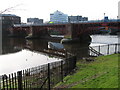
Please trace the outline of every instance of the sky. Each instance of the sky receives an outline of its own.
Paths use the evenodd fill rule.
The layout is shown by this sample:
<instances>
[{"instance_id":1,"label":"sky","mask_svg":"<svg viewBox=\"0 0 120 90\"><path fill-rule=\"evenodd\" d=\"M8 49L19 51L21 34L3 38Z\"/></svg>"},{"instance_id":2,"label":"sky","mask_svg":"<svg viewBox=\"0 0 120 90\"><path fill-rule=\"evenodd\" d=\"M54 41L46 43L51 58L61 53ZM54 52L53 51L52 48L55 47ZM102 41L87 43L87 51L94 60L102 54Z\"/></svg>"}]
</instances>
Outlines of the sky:
<instances>
[{"instance_id":1,"label":"sky","mask_svg":"<svg viewBox=\"0 0 120 90\"><path fill-rule=\"evenodd\" d=\"M103 19L104 15L104 14L110 18L111 19L116 19L118 15L118 3L120 0L2 0L0 3L0 11L3 11L8 8L13 7L15 7L10 9L7 11L3 13L8 14L14 14L21 17L23 23L27 21L27 18L37 18L44 19L44 22L50 20L50 13L52 13L58 10L64 13L70 15L68 16L75 15L82 15L84 17L88 17L89 20L99 20Z\"/></svg>"},{"instance_id":2,"label":"sky","mask_svg":"<svg viewBox=\"0 0 120 90\"><path fill-rule=\"evenodd\" d=\"M118 7L118 17L120 20L120 2L119 0Z\"/></svg>"}]
</instances>

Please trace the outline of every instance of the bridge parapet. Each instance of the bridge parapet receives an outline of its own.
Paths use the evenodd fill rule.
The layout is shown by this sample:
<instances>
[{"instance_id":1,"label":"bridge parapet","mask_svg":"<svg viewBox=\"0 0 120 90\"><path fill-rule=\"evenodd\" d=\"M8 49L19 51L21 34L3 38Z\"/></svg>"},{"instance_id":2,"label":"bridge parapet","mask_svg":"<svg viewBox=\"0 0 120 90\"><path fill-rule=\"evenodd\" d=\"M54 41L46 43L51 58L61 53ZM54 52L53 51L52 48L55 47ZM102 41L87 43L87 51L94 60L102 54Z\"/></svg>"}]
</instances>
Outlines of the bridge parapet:
<instances>
[{"instance_id":1,"label":"bridge parapet","mask_svg":"<svg viewBox=\"0 0 120 90\"><path fill-rule=\"evenodd\" d=\"M51 32L50 34L51 31L55 32L55 31L60 33L57 34L61 34L64 35L65 38L73 39L80 38L81 36L85 38L86 35L94 34L96 32L100 31L102 29L108 30L111 29L118 30L120 33L120 21L116 22L117 21L111 21L109 22L87 22L81 23L83 22L79 23L67 23L53 24L49 24L33 25L16 25L12 28L11 33L14 35L22 36L22 35L26 37L27 36L31 35L32 36L38 37L43 36L50 36Z\"/></svg>"}]
</instances>

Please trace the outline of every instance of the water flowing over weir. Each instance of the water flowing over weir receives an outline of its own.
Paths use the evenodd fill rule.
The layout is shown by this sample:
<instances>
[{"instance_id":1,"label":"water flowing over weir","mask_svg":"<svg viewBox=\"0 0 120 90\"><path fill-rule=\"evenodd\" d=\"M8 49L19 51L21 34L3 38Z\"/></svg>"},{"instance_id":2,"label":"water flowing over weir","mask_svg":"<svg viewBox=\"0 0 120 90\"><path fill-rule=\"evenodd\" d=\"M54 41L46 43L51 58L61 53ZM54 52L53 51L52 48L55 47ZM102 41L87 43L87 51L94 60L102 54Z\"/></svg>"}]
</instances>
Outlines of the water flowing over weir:
<instances>
[{"instance_id":1,"label":"water flowing over weir","mask_svg":"<svg viewBox=\"0 0 120 90\"><path fill-rule=\"evenodd\" d=\"M104 49L103 50L102 45L114 44L118 43L118 36L104 35L93 35L92 37L91 35L92 41L90 45L88 43L86 44L77 43L69 44L61 44L59 48L59 50L50 50L54 48L54 47L58 49L58 47L60 40L55 40L55 39L51 41L47 40L35 39L37 40L27 40L20 38L10 38L2 40L2 46L0 50L0 75L7 73L9 73L17 71L23 69L28 68L45 64L51 62L60 61L63 57L64 59L64 54L67 54L63 51L65 50L66 51L69 53L73 54L77 56L77 59L79 59L83 57L89 57L91 52L89 50L89 46L91 46L95 48L92 48L98 51L99 51L99 48L100 47L94 47L95 46L101 46L100 49L101 49L100 52L103 54L107 54L107 51L103 51L108 49L108 46L104 47ZM49 43L52 42L53 42L53 47L51 48L49 47ZM108 50L115 49L115 47L114 46L110 46ZM63 48L64 50L62 50Z\"/></svg>"},{"instance_id":2,"label":"water flowing over weir","mask_svg":"<svg viewBox=\"0 0 120 90\"><path fill-rule=\"evenodd\" d=\"M92 39L92 43L90 44L86 43L75 43L63 44L59 43L60 41L59 39L58 41L54 40L55 41L37 39L33 40L27 40L19 38L12 38L4 39L2 42L2 47L0 55L0 89L8 89L15 88L19 90L25 89L28 88L32 89L35 88L45 89L49 89L49 90L54 87L57 83L61 81L63 82L63 78L69 74L71 74L74 70L75 69L77 60L82 63L85 59L87 63L88 62L95 61L89 57L94 57L104 55L108 55L116 53L120 53L119 49L120 45L120 43L117 43L118 37L114 36L102 36L104 35L98 36L94 36L93 34ZM105 39L109 41L104 41ZM102 38L101 39L101 40L98 39Z\"/></svg>"}]
</instances>

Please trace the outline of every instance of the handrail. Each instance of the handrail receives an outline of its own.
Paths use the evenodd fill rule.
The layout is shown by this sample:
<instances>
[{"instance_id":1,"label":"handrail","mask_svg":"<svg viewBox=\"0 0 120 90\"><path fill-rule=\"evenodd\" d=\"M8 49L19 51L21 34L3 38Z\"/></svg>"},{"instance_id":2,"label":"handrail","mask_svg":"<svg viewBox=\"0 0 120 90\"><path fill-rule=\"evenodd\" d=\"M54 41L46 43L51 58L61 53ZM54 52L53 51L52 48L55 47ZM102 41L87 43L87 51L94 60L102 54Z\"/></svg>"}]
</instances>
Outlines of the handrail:
<instances>
[{"instance_id":1,"label":"handrail","mask_svg":"<svg viewBox=\"0 0 120 90\"><path fill-rule=\"evenodd\" d=\"M90 46L89 47L89 48L91 51L99 56L103 56L104 55L94 49Z\"/></svg>"}]
</instances>

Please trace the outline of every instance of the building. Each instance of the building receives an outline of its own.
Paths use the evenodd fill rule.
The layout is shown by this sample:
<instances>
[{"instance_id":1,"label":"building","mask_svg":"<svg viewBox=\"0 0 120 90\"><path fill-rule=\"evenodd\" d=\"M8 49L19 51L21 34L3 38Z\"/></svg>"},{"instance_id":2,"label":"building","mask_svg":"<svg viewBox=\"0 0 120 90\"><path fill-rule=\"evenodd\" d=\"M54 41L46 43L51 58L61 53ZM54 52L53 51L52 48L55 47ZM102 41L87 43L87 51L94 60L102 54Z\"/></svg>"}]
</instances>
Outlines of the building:
<instances>
[{"instance_id":1,"label":"building","mask_svg":"<svg viewBox=\"0 0 120 90\"><path fill-rule=\"evenodd\" d=\"M88 17L84 17L77 15L79 16L68 16L68 22L73 23L81 22L82 21L88 21Z\"/></svg>"},{"instance_id":2,"label":"building","mask_svg":"<svg viewBox=\"0 0 120 90\"><path fill-rule=\"evenodd\" d=\"M104 16L104 22L105 22L109 21L108 16Z\"/></svg>"},{"instance_id":3,"label":"building","mask_svg":"<svg viewBox=\"0 0 120 90\"><path fill-rule=\"evenodd\" d=\"M42 24L43 23L43 19L35 18L27 18L27 23L30 24Z\"/></svg>"},{"instance_id":4,"label":"building","mask_svg":"<svg viewBox=\"0 0 120 90\"><path fill-rule=\"evenodd\" d=\"M11 14L0 14L0 20L1 24L0 25L2 33L2 36L7 36L9 33L8 29L10 28L15 24L20 24L21 22L21 17Z\"/></svg>"},{"instance_id":5,"label":"building","mask_svg":"<svg viewBox=\"0 0 120 90\"><path fill-rule=\"evenodd\" d=\"M88 21L88 17L82 17L82 21Z\"/></svg>"},{"instance_id":6,"label":"building","mask_svg":"<svg viewBox=\"0 0 120 90\"><path fill-rule=\"evenodd\" d=\"M63 13L62 12L57 10L58 11L53 12L55 13L50 14L50 22L56 23L67 22L68 22L68 15Z\"/></svg>"}]
</instances>

